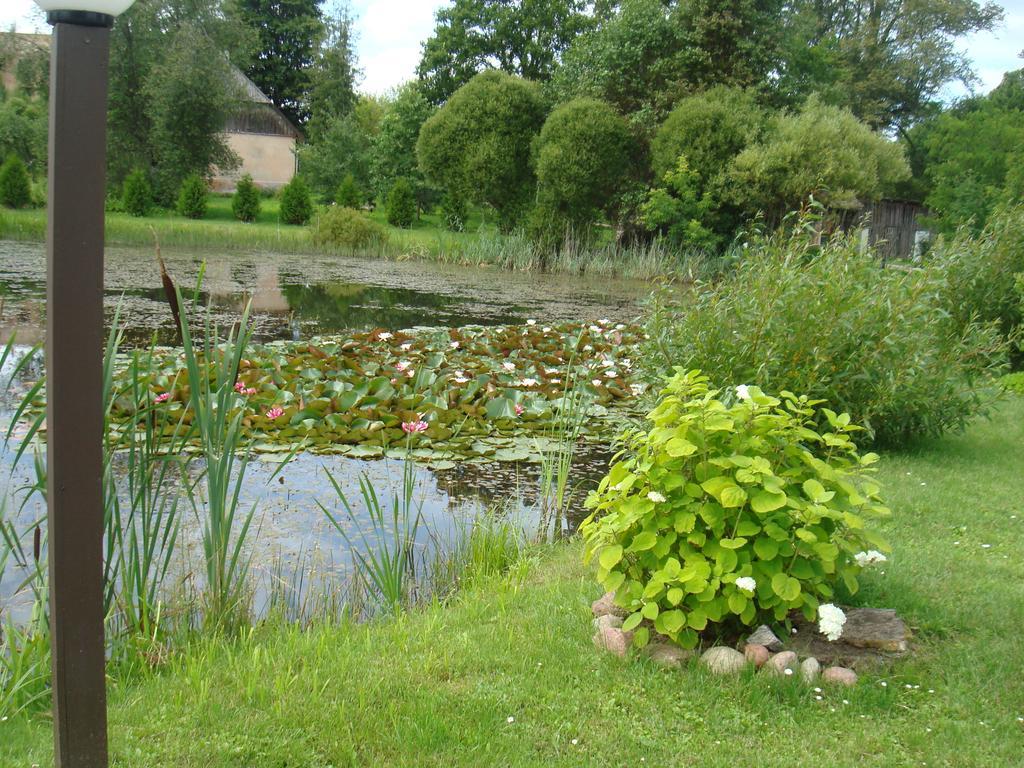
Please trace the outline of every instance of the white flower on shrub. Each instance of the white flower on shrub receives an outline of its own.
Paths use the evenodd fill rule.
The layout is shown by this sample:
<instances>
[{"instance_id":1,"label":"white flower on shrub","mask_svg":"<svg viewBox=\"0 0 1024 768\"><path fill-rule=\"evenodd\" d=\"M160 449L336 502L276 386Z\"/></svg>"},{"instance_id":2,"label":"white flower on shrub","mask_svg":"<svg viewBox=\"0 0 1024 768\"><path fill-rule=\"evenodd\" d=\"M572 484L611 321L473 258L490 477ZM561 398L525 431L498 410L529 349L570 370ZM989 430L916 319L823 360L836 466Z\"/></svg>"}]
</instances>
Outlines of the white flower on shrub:
<instances>
[{"instance_id":1,"label":"white flower on shrub","mask_svg":"<svg viewBox=\"0 0 1024 768\"><path fill-rule=\"evenodd\" d=\"M870 551L855 553L854 559L858 566L863 568L877 563L886 562L887 558L884 554L876 550L868 550Z\"/></svg>"},{"instance_id":2,"label":"white flower on shrub","mask_svg":"<svg viewBox=\"0 0 1024 768\"><path fill-rule=\"evenodd\" d=\"M830 603L819 605L818 613L819 617L819 632L827 637L830 642L834 642L840 638L846 621L846 615L841 609Z\"/></svg>"},{"instance_id":3,"label":"white flower on shrub","mask_svg":"<svg viewBox=\"0 0 1024 768\"><path fill-rule=\"evenodd\" d=\"M754 578L745 576L736 579L735 584L738 589L752 594L756 588L757 584Z\"/></svg>"},{"instance_id":4,"label":"white flower on shrub","mask_svg":"<svg viewBox=\"0 0 1024 768\"><path fill-rule=\"evenodd\" d=\"M655 503L662 503L666 501L666 498L661 494L655 491L651 491L647 493L647 498L651 501Z\"/></svg>"},{"instance_id":5,"label":"white flower on shrub","mask_svg":"<svg viewBox=\"0 0 1024 768\"><path fill-rule=\"evenodd\" d=\"M736 393L738 398L742 400L750 400L751 397L748 386L744 384L736 387Z\"/></svg>"}]
</instances>

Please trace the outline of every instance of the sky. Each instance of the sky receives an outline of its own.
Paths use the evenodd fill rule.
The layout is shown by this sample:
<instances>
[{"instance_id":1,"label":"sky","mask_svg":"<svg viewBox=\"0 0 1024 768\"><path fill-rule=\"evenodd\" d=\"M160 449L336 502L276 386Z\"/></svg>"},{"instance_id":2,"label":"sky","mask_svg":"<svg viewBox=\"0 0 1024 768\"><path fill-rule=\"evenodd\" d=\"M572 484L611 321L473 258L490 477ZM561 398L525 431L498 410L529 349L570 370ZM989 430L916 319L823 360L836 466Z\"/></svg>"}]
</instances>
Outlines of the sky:
<instances>
[{"instance_id":1,"label":"sky","mask_svg":"<svg viewBox=\"0 0 1024 768\"><path fill-rule=\"evenodd\" d=\"M360 89L367 93L380 94L413 78L420 55L420 45L432 32L435 10L447 4L447 0L353 0L352 7L356 20L358 58L365 75ZM1024 67L1024 60L1018 57L1024 47L1024 0L1004 0L1005 22L996 32L970 36L963 41L963 47L974 62L980 81L977 92L986 93L998 85L1004 72ZM16 25L18 31L46 31L45 21L32 0L0 0L0 29ZM965 89L954 87L949 90L949 97L961 96Z\"/></svg>"}]
</instances>

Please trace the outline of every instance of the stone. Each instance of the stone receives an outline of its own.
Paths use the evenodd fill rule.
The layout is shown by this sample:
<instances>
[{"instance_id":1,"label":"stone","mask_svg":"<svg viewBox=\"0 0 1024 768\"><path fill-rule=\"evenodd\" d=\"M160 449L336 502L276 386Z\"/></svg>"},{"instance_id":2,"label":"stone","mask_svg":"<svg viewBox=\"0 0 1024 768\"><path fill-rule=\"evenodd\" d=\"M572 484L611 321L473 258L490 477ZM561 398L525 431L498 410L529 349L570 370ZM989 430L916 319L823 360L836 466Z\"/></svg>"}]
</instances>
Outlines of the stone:
<instances>
[{"instance_id":1,"label":"stone","mask_svg":"<svg viewBox=\"0 0 1024 768\"><path fill-rule=\"evenodd\" d=\"M608 592L592 604L591 608L594 616L597 617L608 615L624 618L628 615L627 611L614 603L614 593Z\"/></svg>"},{"instance_id":2,"label":"stone","mask_svg":"<svg viewBox=\"0 0 1024 768\"><path fill-rule=\"evenodd\" d=\"M744 655L747 660L755 665L755 667L760 668L769 660L771 654L765 646L752 643L747 643L744 648Z\"/></svg>"},{"instance_id":3,"label":"stone","mask_svg":"<svg viewBox=\"0 0 1024 768\"><path fill-rule=\"evenodd\" d=\"M906 626L892 609L853 608L844 610L847 617L842 636L833 643L818 632L816 622L808 622L802 615L792 614L790 619L800 631L789 640L788 646L803 656L813 656L826 666L839 666L860 670L880 667L908 652L910 634Z\"/></svg>"},{"instance_id":4,"label":"stone","mask_svg":"<svg viewBox=\"0 0 1024 768\"><path fill-rule=\"evenodd\" d=\"M767 625L760 625L747 639L747 643L763 646L773 652L778 652L783 650L784 646L782 642L772 631Z\"/></svg>"},{"instance_id":5,"label":"stone","mask_svg":"<svg viewBox=\"0 0 1024 768\"><path fill-rule=\"evenodd\" d=\"M705 665L711 672L721 675L734 674L740 672L748 663L744 655L735 649L724 646L715 646L704 652L700 658L701 663Z\"/></svg>"},{"instance_id":6,"label":"stone","mask_svg":"<svg viewBox=\"0 0 1024 768\"><path fill-rule=\"evenodd\" d=\"M619 628L607 626L597 632L593 637L593 643L598 649L607 651L623 658L627 655L628 650L632 643L633 632L625 632Z\"/></svg>"},{"instance_id":7,"label":"stone","mask_svg":"<svg viewBox=\"0 0 1024 768\"><path fill-rule=\"evenodd\" d=\"M815 682L819 676L821 671L821 666L817 659L813 657L809 657L802 662L800 666L800 672L803 682L807 684L811 684Z\"/></svg>"},{"instance_id":8,"label":"stone","mask_svg":"<svg viewBox=\"0 0 1024 768\"><path fill-rule=\"evenodd\" d=\"M601 631L604 627L621 628L623 623L623 618L609 614L605 614L593 619L592 623L595 631Z\"/></svg>"},{"instance_id":9,"label":"stone","mask_svg":"<svg viewBox=\"0 0 1024 768\"><path fill-rule=\"evenodd\" d=\"M649 644L643 648L641 652L655 663L661 666L672 668L678 668L693 656L694 652L669 643L655 642Z\"/></svg>"},{"instance_id":10,"label":"stone","mask_svg":"<svg viewBox=\"0 0 1024 768\"><path fill-rule=\"evenodd\" d=\"M821 677L823 683L850 686L856 685L858 678L857 674L853 670L843 667L833 666L825 669Z\"/></svg>"},{"instance_id":11,"label":"stone","mask_svg":"<svg viewBox=\"0 0 1024 768\"><path fill-rule=\"evenodd\" d=\"M799 668L799 661L797 655L791 651L783 651L771 657L764 666L763 670L779 676L786 675L786 670L789 670L791 675L795 674Z\"/></svg>"}]
</instances>

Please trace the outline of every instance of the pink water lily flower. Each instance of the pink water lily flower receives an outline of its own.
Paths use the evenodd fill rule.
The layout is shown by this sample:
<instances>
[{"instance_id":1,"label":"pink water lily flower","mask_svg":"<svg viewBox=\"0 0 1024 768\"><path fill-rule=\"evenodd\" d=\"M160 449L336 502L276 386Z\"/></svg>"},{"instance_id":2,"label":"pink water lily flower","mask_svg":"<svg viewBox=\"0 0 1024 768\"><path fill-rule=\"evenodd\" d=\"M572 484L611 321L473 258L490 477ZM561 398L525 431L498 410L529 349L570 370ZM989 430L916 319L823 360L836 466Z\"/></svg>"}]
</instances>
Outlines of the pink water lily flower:
<instances>
[{"instance_id":1,"label":"pink water lily flower","mask_svg":"<svg viewBox=\"0 0 1024 768\"><path fill-rule=\"evenodd\" d=\"M404 372L409 368L410 364L408 361L401 360L395 364L395 368L399 371Z\"/></svg>"},{"instance_id":2,"label":"pink water lily flower","mask_svg":"<svg viewBox=\"0 0 1024 768\"><path fill-rule=\"evenodd\" d=\"M426 431L429 425L426 421L418 420L419 421L407 422L403 422L401 426L403 431L408 434L412 434Z\"/></svg>"},{"instance_id":3,"label":"pink water lily flower","mask_svg":"<svg viewBox=\"0 0 1024 768\"><path fill-rule=\"evenodd\" d=\"M515 408L515 412L517 416L522 415L522 414L525 410L525 409L522 405L517 403L514 407Z\"/></svg>"},{"instance_id":4,"label":"pink water lily flower","mask_svg":"<svg viewBox=\"0 0 1024 768\"><path fill-rule=\"evenodd\" d=\"M280 407L275 406L271 408L266 412L265 417L271 420L275 420L284 414L284 410Z\"/></svg>"},{"instance_id":5,"label":"pink water lily flower","mask_svg":"<svg viewBox=\"0 0 1024 768\"><path fill-rule=\"evenodd\" d=\"M153 399L157 403L162 403L168 401L172 395L169 393L163 393L158 395Z\"/></svg>"}]
</instances>

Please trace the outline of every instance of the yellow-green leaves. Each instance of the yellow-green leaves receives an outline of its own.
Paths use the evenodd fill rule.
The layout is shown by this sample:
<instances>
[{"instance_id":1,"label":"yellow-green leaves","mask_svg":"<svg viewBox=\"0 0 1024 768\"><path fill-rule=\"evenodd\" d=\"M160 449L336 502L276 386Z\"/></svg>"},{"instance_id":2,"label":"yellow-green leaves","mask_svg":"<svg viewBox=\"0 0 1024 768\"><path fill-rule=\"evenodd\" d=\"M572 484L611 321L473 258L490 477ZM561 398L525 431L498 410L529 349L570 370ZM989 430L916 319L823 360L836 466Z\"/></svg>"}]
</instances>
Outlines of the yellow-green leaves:
<instances>
[{"instance_id":1,"label":"yellow-green leaves","mask_svg":"<svg viewBox=\"0 0 1024 768\"><path fill-rule=\"evenodd\" d=\"M783 573L778 573L772 578L771 585L774 593L787 602L793 602L800 595L801 589L801 585L798 580Z\"/></svg>"},{"instance_id":2,"label":"yellow-green leaves","mask_svg":"<svg viewBox=\"0 0 1024 768\"><path fill-rule=\"evenodd\" d=\"M704 482L700 485L707 493L711 495L725 508L733 508L742 506L747 501L747 493L726 476L717 476Z\"/></svg>"},{"instance_id":3,"label":"yellow-green leaves","mask_svg":"<svg viewBox=\"0 0 1024 768\"><path fill-rule=\"evenodd\" d=\"M606 570L611 570L622 558L624 548L620 545L610 545L601 550L598 560L600 565Z\"/></svg>"},{"instance_id":4,"label":"yellow-green leaves","mask_svg":"<svg viewBox=\"0 0 1024 768\"><path fill-rule=\"evenodd\" d=\"M767 490L758 490L751 495L751 507L756 514L763 515L781 508L786 505L788 498L786 494L782 492L774 492Z\"/></svg>"}]
</instances>

